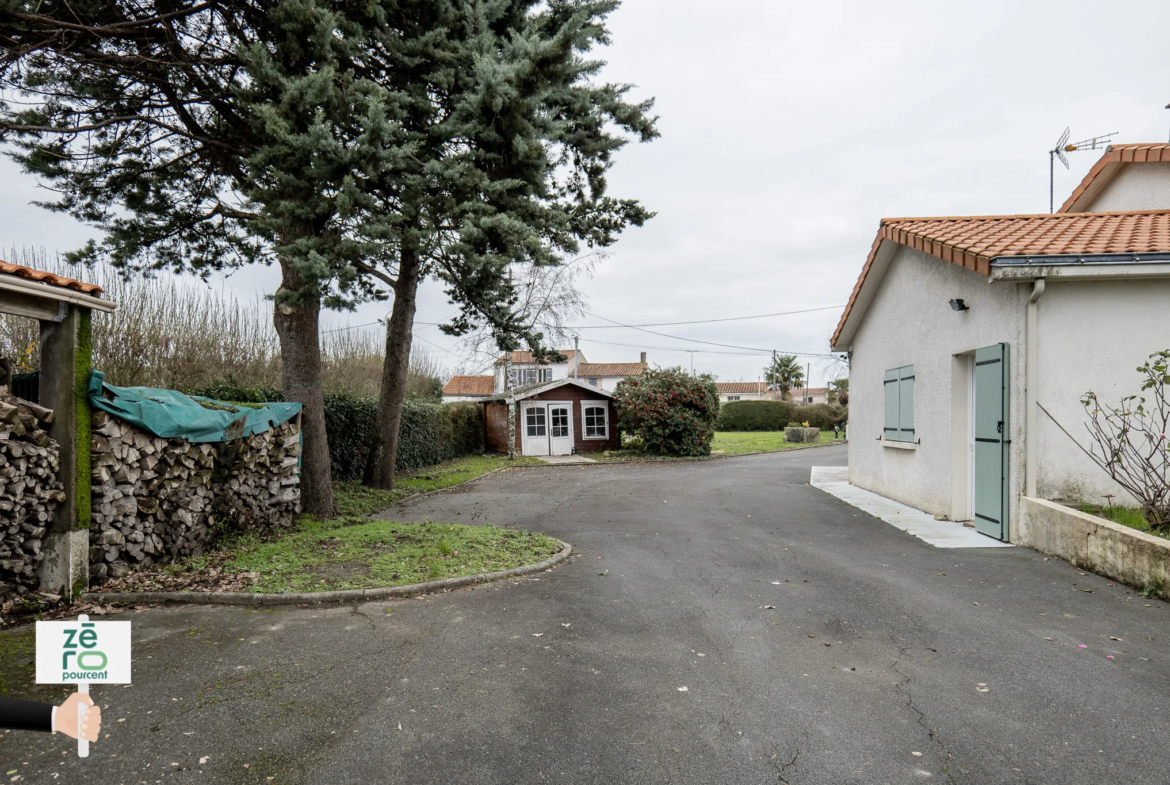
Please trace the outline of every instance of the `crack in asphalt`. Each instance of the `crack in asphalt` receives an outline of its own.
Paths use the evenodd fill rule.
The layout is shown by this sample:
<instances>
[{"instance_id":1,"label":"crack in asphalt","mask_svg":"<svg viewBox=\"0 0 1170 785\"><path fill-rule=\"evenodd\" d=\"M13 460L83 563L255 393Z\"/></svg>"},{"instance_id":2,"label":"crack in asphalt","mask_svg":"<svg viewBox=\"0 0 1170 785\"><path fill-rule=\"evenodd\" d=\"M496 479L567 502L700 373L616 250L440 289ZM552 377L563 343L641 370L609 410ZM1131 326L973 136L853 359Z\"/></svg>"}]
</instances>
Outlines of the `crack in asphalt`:
<instances>
[{"instance_id":1,"label":"crack in asphalt","mask_svg":"<svg viewBox=\"0 0 1170 785\"><path fill-rule=\"evenodd\" d=\"M925 713L915 703L912 695L908 688L911 681L911 677L899 669L899 665L909 650L909 646L898 646L898 654L891 666L891 670L903 680L894 686L899 694L906 698L906 706L916 714L916 722L927 734L932 743L938 746L937 752L941 752L939 760L943 773L951 785L957 785L957 782L950 770L950 763L952 756L945 743L935 729L930 728L925 719Z\"/></svg>"},{"instance_id":2,"label":"crack in asphalt","mask_svg":"<svg viewBox=\"0 0 1170 785\"><path fill-rule=\"evenodd\" d=\"M773 748L774 752L772 764L776 771L778 782L782 785L792 785L788 777L792 775L788 770L796 768L802 749L800 744L796 744L785 754L789 756L787 761L783 762L776 762L775 758L780 755L780 749L778 745ZM804 747L809 746L809 740L808 731L804 732Z\"/></svg>"}]
</instances>

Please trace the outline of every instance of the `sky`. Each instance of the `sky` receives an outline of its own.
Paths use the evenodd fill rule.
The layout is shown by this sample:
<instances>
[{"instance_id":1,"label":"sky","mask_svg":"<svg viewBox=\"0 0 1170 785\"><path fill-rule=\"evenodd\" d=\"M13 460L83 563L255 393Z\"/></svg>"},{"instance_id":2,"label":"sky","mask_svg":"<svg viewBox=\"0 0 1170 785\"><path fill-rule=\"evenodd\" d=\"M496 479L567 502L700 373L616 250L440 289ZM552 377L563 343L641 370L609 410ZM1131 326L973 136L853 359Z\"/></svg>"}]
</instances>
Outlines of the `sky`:
<instances>
[{"instance_id":1,"label":"sky","mask_svg":"<svg viewBox=\"0 0 1170 785\"><path fill-rule=\"evenodd\" d=\"M793 2L768 0L628 0L611 18L612 44L597 54L608 62L603 78L632 85L631 99L654 98L661 138L646 144L632 143L619 153L609 179L611 195L638 199L658 214L643 227L628 230L582 287L592 315L578 322L581 348L589 362L636 361L645 350L652 365L693 367L728 381L759 379L771 351L807 353L814 387L840 375L840 366L822 358L883 217L1048 212L1049 151L1067 126L1074 141L1112 132L1117 142L1161 142L1170 135L1170 54L1163 32L1170 27L1170 3L1150 1L1090 2ZM29 204L45 192L7 160L0 162L0 247L27 246L63 251L80 246L95 230ZM455 312L437 283L427 282L420 291L415 345L433 353L449 372L483 372L485 363L432 326ZM270 294L280 279L274 268L255 268L234 273L227 284L243 298ZM1100 155L1083 150L1069 154L1071 170L1056 164L1055 187L1058 207ZM586 326L694 321L818 309L826 310L770 318L646 328L662 335L626 328L597 329ZM387 305L366 305L351 313L326 315L324 329L367 324L385 315Z\"/></svg>"}]
</instances>

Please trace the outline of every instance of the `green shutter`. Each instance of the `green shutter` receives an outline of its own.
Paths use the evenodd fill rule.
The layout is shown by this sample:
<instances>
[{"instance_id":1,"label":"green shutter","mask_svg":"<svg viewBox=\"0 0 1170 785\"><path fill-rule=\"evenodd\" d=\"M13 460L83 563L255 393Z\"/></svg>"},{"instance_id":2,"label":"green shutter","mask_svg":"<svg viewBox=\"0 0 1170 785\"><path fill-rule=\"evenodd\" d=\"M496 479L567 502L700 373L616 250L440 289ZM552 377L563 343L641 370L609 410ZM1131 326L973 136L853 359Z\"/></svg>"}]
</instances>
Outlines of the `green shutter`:
<instances>
[{"instance_id":1,"label":"green shutter","mask_svg":"<svg viewBox=\"0 0 1170 785\"><path fill-rule=\"evenodd\" d=\"M914 366L910 365L899 369L899 428L901 440L909 442L915 441L914 419Z\"/></svg>"},{"instance_id":2,"label":"green shutter","mask_svg":"<svg viewBox=\"0 0 1170 785\"><path fill-rule=\"evenodd\" d=\"M899 422L900 417L899 394L899 369L885 371L884 388L885 404L884 439L891 441L900 441Z\"/></svg>"}]
</instances>

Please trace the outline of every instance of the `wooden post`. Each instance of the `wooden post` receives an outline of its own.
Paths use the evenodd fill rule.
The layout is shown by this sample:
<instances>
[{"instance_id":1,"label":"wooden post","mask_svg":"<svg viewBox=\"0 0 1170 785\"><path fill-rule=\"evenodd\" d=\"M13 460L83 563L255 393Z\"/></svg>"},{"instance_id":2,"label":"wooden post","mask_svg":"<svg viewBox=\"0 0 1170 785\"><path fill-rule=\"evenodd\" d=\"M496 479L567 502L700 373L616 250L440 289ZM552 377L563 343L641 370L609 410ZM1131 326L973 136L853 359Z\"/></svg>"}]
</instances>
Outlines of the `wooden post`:
<instances>
[{"instance_id":1,"label":"wooden post","mask_svg":"<svg viewBox=\"0 0 1170 785\"><path fill-rule=\"evenodd\" d=\"M59 478L67 498L59 507L43 546L46 552L39 571L40 590L63 595L67 600L89 588L89 530L91 506L90 449L90 412L86 397L92 359L91 310L68 304L62 319L41 321L41 342L40 404L56 411L48 434L59 444L60 465Z\"/></svg>"}]
</instances>

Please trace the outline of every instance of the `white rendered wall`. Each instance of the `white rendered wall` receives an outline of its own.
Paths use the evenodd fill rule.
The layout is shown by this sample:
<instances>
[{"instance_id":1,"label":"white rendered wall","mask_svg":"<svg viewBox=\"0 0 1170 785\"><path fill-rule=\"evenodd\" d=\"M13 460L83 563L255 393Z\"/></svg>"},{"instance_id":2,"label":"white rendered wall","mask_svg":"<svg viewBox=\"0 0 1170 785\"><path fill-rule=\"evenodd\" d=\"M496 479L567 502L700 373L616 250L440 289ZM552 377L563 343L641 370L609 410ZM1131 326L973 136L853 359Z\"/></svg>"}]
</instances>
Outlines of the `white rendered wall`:
<instances>
[{"instance_id":1,"label":"white rendered wall","mask_svg":"<svg viewBox=\"0 0 1170 785\"><path fill-rule=\"evenodd\" d=\"M1141 375L1134 370L1154 351L1170 348L1170 279L1075 282L1048 279L1046 292L1038 303L1038 401L1086 448L1089 444L1086 413L1080 402L1082 394L1092 389L1103 402L1116 405L1122 396L1140 394ZM1093 464L1045 414L1038 414L1038 495L1048 499L1104 503L1103 494L1115 494L1114 503L1128 502L1127 494L1099 468Z\"/></svg>"},{"instance_id":2,"label":"white rendered wall","mask_svg":"<svg viewBox=\"0 0 1170 785\"><path fill-rule=\"evenodd\" d=\"M1170 207L1170 162L1134 163L1123 165L1118 173L1086 207L1080 209L1084 212L1101 212L1162 209Z\"/></svg>"},{"instance_id":3,"label":"white rendered wall","mask_svg":"<svg viewBox=\"0 0 1170 785\"><path fill-rule=\"evenodd\" d=\"M1010 345L1011 432L1010 489L1022 488L1023 456L1023 389L1025 305L1031 284L989 283L989 278L905 246L899 246L853 341L850 376L849 479L855 485L937 515L952 516L952 384L954 356L1003 341ZM884 428L884 371L910 364L915 365L914 408L917 450L888 448L879 441ZM970 310L955 313L947 301L963 297ZM1013 491L1012 522L1016 514Z\"/></svg>"}]
</instances>

